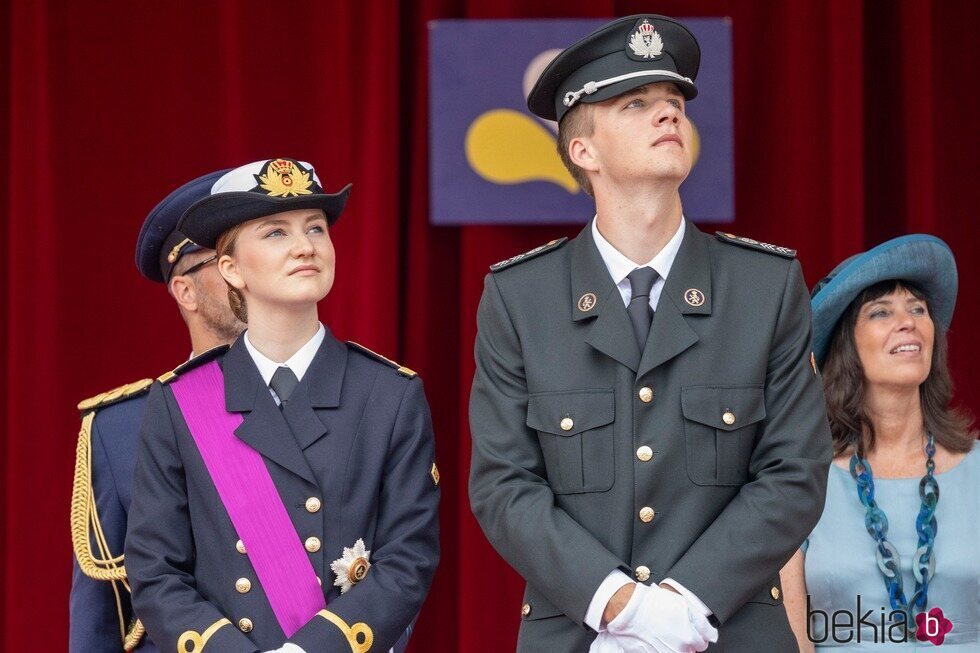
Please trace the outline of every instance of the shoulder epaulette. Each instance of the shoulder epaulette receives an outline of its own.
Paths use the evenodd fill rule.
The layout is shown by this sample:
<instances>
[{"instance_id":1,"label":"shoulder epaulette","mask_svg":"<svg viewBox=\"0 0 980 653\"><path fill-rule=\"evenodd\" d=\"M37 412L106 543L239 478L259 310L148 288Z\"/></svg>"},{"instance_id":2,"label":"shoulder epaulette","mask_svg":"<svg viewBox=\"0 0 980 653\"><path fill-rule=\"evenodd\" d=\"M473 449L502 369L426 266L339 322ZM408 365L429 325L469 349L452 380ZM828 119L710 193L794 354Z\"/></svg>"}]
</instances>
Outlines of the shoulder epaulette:
<instances>
[{"instance_id":1,"label":"shoulder epaulette","mask_svg":"<svg viewBox=\"0 0 980 653\"><path fill-rule=\"evenodd\" d=\"M758 241L750 238L737 236L730 233L718 231L716 235L721 241L740 246L792 259L796 257L797 251L793 249Z\"/></svg>"},{"instance_id":2,"label":"shoulder epaulette","mask_svg":"<svg viewBox=\"0 0 980 653\"><path fill-rule=\"evenodd\" d=\"M149 389L153 382L153 379L146 378L135 382L123 385L108 391L99 394L79 402L77 406L78 410L83 413L102 408L148 392Z\"/></svg>"},{"instance_id":3,"label":"shoulder epaulette","mask_svg":"<svg viewBox=\"0 0 980 653\"><path fill-rule=\"evenodd\" d=\"M219 345L200 354L183 363L177 367L157 378L161 383L166 384L174 380L180 375L214 359L225 352L229 349L229 345Z\"/></svg>"},{"instance_id":4,"label":"shoulder epaulette","mask_svg":"<svg viewBox=\"0 0 980 653\"><path fill-rule=\"evenodd\" d=\"M495 273L550 251L556 250L565 244L568 240L567 236L562 238L553 240L548 243L494 264L490 266L491 272Z\"/></svg>"},{"instance_id":5,"label":"shoulder epaulette","mask_svg":"<svg viewBox=\"0 0 980 653\"><path fill-rule=\"evenodd\" d=\"M418 375L415 371L400 364L360 344L353 341L348 341L348 344L357 350L395 369L400 374L408 378L413 378Z\"/></svg>"}]
</instances>

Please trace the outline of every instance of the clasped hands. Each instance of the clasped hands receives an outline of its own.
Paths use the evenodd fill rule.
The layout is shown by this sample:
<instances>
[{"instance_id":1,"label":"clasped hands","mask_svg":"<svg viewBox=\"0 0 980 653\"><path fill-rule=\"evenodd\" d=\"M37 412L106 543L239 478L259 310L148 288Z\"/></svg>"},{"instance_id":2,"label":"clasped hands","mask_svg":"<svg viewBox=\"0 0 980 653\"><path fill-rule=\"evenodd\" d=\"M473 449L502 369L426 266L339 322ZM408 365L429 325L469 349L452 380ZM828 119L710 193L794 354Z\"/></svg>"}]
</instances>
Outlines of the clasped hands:
<instances>
[{"instance_id":1,"label":"clasped hands","mask_svg":"<svg viewBox=\"0 0 980 653\"><path fill-rule=\"evenodd\" d=\"M686 599L676 592L657 586L635 584L632 594L625 606L606 626L606 630L600 632L590 649L590 653L687 653L704 651L710 643L717 642L718 632L699 611L693 610Z\"/></svg>"}]
</instances>

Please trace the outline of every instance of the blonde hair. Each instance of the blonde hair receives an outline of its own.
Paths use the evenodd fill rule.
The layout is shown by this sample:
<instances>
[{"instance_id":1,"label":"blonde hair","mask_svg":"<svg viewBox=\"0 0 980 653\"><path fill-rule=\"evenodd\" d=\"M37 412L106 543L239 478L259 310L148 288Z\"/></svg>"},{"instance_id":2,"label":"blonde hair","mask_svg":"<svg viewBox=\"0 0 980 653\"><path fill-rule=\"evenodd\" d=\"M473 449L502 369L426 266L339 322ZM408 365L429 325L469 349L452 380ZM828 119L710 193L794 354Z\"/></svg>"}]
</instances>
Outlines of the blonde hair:
<instances>
[{"instance_id":1,"label":"blonde hair","mask_svg":"<svg viewBox=\"0 0 980 653\"><path fill-rule=\"evenodd\" d=\"M216 245L216 250L219 260L223 255L233 256L237 242L238 237L243 228L245 223L241 223L232 227L219 235ZM246 301L240 290L225 281L228 286L228 300L232 311L238 320L247 324L247 308Z\"/></svg>"},{"instance_id":2,"label":"blonde hair","mask_svg":"<svg viewBox=\"0 0 980 653\"><path fill-rule=\"evenodd\" d=\"M590 197L594 197L592 186L585 170L571 161L568 150L570 142L575 138L585 136L591 136L594 130L593 107L586 103L580 103L567 112L563 117L558 128L557 149L561 160L574 179Z\"/></svg>"}]
</instances>

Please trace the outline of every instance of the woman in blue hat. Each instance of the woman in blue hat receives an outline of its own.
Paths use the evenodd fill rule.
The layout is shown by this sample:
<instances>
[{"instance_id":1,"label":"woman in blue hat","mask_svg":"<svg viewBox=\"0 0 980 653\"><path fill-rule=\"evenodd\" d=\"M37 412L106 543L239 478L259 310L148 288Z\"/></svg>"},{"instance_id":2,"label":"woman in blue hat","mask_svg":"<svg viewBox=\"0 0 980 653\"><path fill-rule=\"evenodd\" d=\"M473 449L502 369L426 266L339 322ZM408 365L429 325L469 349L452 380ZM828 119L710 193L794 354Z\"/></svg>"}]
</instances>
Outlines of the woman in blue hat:
<instances>
[{"instance_id":1,"label":"woman in blue hat","mask_svg":"<svg viewBox=\"0 0 980 653\"><path fill-rule=\"evenodd\" d=\"M835 455L830 471L825 509L817 526L782 572L787 609L802 651L833 646L836 651L916 649L939 645L965 651L980 651L980 558L975 550L980 538L980 456L971 417L950 407L953 385L947 362L946 334L952 318L958 288L954 257L946 243L929 235L911 235L895 239L844 261L816 286L812 295L814 355L823 375Z\"/></svg>"}]
</instances>

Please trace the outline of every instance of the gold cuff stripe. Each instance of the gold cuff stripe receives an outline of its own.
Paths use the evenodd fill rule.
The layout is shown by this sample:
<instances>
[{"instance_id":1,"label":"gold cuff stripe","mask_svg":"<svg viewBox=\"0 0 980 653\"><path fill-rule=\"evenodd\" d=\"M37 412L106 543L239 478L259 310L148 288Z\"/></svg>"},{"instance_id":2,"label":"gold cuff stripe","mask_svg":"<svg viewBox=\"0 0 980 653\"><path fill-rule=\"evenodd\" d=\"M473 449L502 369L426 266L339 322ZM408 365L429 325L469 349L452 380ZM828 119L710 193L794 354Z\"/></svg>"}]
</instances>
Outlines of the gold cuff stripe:
<instances>
[{"instance_id":1,"label":"gold cuff stripe","mask_svg":"<svg viewBox=\"0 0 980 653\"><path fill-rule=\"evenodd\" d=\"M191 630L186 631L178 638L177 649L178 653L201 653L208 641L220 628L232 624L228 618L222 618L210 626L201 634ZM186 649L189 642L193 648Z\"/></svg>"},{"instance_id":2,"label":"gold cuff stripe","mask_svg":"<svg viewBox=\"0 0 980 653\"><path fill-rule=\"evenodd\" d=\"M362 622L355 623L352 627L335 614L327 610L322 610L316 613L339 628L346 638L351 648L352 653L367 653L370 649L373 643L373 632L369 626ZM363 635L363 641L358 641L360 635Z\"/></svg>"}]
</instances>

